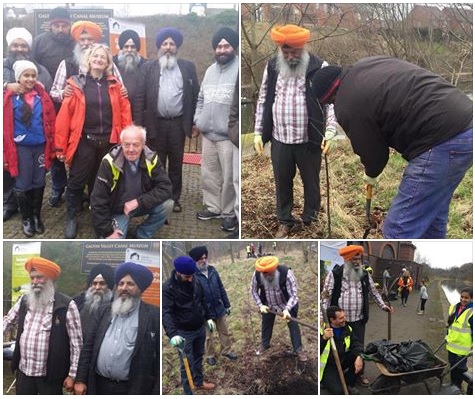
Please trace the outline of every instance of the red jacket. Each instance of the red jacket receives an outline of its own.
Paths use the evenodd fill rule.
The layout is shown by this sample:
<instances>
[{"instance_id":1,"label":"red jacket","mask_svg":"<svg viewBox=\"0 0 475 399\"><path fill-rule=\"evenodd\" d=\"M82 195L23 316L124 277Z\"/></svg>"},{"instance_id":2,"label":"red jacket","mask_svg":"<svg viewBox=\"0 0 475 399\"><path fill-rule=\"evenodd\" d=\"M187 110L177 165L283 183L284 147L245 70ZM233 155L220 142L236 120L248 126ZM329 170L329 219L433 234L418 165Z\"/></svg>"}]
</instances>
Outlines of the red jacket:
<instances>
[{"instance_id":1,"label":"red jacket","mask_svg":"<svg viewBox=\"0 0 475 399\"><path fill-rule=\"evenodd\" d=\"M14 120L12 99L17 93L7 90L4 94L3 123L3 157L4 169L8 171L12 177L18 176L18 158L16 146L14 139ZM46 141L45 146L45 166L48 170L51 165L51 159L55 156L54 149L55 122L56 116L53 102L41 84L37 83L34 88L40 97L42 105L43 127Z\"/></svg>"},{"instance_id":2,"label":"red jacket","mask_svg":"<svg viewBox=\"0 0 475 399\"><path fill-rule=\"evenodd\" d=\"M73 95L64 98L62 105L56 119L56 128L55 141L56 155L65 155L65 163L70 166L82 135L86 110L85 97L82 88L84 84L83 76L75 76L69 77L67 83L72 86L74 91ZM112 129L109 141L113 144L120 143L120 133L124 128L132 123L131 110L129 100L121 95L120 91L122 86L114 76L108 76L107 80L109 84L108 89L111 103L112 113Z\"/></svg>"}]
</instances>

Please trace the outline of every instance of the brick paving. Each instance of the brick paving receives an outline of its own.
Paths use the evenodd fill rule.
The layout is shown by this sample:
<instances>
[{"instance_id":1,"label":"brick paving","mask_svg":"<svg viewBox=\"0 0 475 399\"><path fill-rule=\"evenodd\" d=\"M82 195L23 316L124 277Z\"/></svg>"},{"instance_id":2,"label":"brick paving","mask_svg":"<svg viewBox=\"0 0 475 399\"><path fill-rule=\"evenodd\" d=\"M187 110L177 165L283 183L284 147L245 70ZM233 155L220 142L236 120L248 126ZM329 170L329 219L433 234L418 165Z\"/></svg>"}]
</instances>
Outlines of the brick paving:
<instances>
[{"instance_id":1,"label":"brick paving","mask_svg":"<svg viewBox=\"0 0 475 399\"><path fill-rule=\"evenodd\" d=\"M196 219L196 213L202 209L202 194L200 186L200 167L196 165L183 164L183 190L180 202L183 209L181 213L172 213L168 225L163 226L156 234L155 239L179 240L184 239L225 239L230 233L221 230L221 219L203 221ZM63 239L66 211L66 205L63 201L59 207L55 208L50 207L47 203L50 193L51 178L48 174L42 210L42 219L45 225L45 233L40 235L36 235L31 239ZM96 237L92 226L90 210L85 207L78 217L79 225L77 239L95 239ZM26 239L21 230L21 216L17 214L3 224L3 239ZM140 222L140 218L133 218L129 226L129 234L135 230L136 225Z\"/></svg>"}]
</instances>

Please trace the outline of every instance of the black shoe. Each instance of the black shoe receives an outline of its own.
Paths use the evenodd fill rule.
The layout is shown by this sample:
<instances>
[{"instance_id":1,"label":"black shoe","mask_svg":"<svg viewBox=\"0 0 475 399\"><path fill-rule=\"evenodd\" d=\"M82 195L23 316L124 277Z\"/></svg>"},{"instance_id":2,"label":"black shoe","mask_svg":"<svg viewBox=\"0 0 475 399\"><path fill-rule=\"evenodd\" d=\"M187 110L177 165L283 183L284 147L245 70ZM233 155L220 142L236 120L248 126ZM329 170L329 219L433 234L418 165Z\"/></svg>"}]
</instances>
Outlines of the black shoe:
<instances>
[{"instance_id":1,"label":"black shoe","mask_svg":"<svg viewBox=\"0 0 475 399\"><path fill-rule=\"evenodd\" d=\"M73 218L68 218L64 232L64 238L69 239L73 239L76 237L77 233L77 218L75 217L71 217Z\"/></svg>"},{"instance_id":2,"label":"black shoe","mask_svg":"<svg viewBox=\"0 0 475 399\"><path fill-rule=\"evenodd\" d=\"M182 212L182 207L180 203L178 202L180 201L175 201L174 204L173 208L173 212L177 213Z\"/></svg>"},{"instance_id":3,"label":"black shoe","mask_svg":"<svg viewBox=\"0 0 475 399\"><path fill-rule=\"evenodd\" d=\"M33 215L32 222L32 228L34 229L35 233L42 234L44 233L45 229L44 225L39 215Z\"/></svg>"},{"instance_id":4,"label":"black shoe","mask_svg":"<svg viewBox=\"0 0 475 399\"><path fill-rule=\"evenodd\" d=\"M224 356L233 361L237 360L238 356L234 353L232 352L228 352L230 353L224 354Z\"/></svg>"},{"instance_id":5,"label":"black shoe","mask_svg":"<svg viewBox=\"0 0 475 399\"><path fill-rule=\"evenodd\" d=\"M212 219L221 218L221 214L215 213L208 210L204 210L202 211L201 211L196 214L198 219L203 220L208 220Z\"/></svg>"},{"instance_id":6,"label":"black shoe","mask_svg":"<svg viewBox=\"0 0 475 399\"><path fill-rule=\"evenodd\" d=\"M33 237L35 232L33 228L32 223L30 219L26 219L22 221L22 230L25 236L29 238Z\"/></svg>"},{"instance_id":7,"label":"black shoe","mask_svg":"<svg viewBox=\"0 0 475 399\"><path fill-rule=\"evenodd\" d=\"M239 231L236 229L234 232L226 236L226 239L239 239Z\"/></svg>"},{"instance_id":8,"label":"black shoe","mask_svg":"<svg viewBox=\"0 0 475 399\"><path fill-rule=\"evenodd\" d=\"M5 222L7 221L17 213L18 213L18 209L7 209L3 211L3 222Z\"/></svg>"},{"instance_id":9,"label":"black shoe","mask_svg":"<svg viewBox=\"0 0 475 399\"><path fill-rule=\"evenodd\" d=\"M62 191L58 191L58 192L53 191L53 192L49 199L48 200L48 205L51 207L58 207L60 204L62 195Z\"/></svg>"},{"instance_id":10,"label":"black shoe","mask_svg":"<svg viewBox=\"0 0 475 399\"><path fill-rule=\"evenodd\" d=\"M208 357L207 359L207 363L211 366L215 366L217 363L217 361L215 357Z\"/></svg>"},{"instance_id":11,"label":"black shoe","mask_svg":"<svg viewBox=\"0 0 475 399\"><path fill-rule=\"evenodd\" d=\"M225 217L222 224L221 228L223 231L230 232L234 232L237 228L237 218L235 217Z\"/></svg>"}]
</instances>

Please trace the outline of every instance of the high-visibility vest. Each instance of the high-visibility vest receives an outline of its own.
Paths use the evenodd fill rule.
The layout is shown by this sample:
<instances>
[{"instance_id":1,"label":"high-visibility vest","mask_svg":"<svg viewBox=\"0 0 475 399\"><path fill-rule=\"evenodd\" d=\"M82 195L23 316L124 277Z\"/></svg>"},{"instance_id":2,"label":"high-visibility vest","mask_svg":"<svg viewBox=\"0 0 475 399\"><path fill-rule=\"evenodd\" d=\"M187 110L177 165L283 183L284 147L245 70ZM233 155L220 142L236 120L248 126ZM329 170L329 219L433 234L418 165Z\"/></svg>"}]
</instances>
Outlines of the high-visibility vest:
<instances>
[{"instance_id":1,"label":"high-visibility vest","mask_svg":"<svg viewBox=\"0 0 475 399\"><path fill-rule=\"evenodd\" d=\"M472 342L471 329L469 323L469 319L472 318L473 312L473 308L467 308L457 317L449 327L446 339L446 350L457 355L463 356L468 354L471 350L472 346ZM449 309L449 315L452 315L455 311L457 305L451 305Z\"/></svg>"},{"instance_id":2,"label":"high-visibility vest","mask_svg":"<svg viewBox=\"0 0 475 399\"><path fill-rule=\"evenodd\" d=\"M109 164L110 165L113 178L111 186L111 193L115 188L119 179L120 174L120 170L115 166L113 162L114 160L112 156L111 156L109 152L104 158ZM158 162L158 156L155 155L151 160L150 160L146 158L145 160L146 164L147 172L150 178L152 175L152 171L157 164Z\"/></svg>"},{"instance_id":3,"label":"high-visibility vest","mask_svg":"<svg viewBox=\"0 0 475 399\"><path fill-rule=\"evenodd\" d=\"M323 377L324 371L325 368L328 361L329 356L331 348L330 338L326 344L325 348L320 356L320 368L319 381L321 381ZM351 344L351 339L350 335L349 335L344 338L345 352L348 352ZM322 336L324 331L324 330L325 326L320 332ZM352 329L349 325L348 326L348 327L351 333Z\"/></svg>"}]
</instances>

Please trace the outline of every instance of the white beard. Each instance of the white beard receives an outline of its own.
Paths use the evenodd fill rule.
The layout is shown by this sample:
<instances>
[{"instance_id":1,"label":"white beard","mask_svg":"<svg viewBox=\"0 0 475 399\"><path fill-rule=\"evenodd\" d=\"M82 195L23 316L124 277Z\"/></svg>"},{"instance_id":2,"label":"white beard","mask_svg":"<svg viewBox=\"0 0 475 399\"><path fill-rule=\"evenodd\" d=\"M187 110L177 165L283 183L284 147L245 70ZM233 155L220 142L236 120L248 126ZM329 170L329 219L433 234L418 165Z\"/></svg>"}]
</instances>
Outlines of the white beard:
<instances>
[{"instance_id":1,"label":"white beard","mask_svg":"<svg viewBox=\"0 0 475 399\"><path fill-rule=\"evenodd\" d=\"M107 303L111 301L113 295L112 291L108 289L105 293L95 293L94 289L91 287L85 292L85 303L84 308L91 314L97 310L102 304Z\"/></svg>"},{"instance_id":2,"label":"white beard","mask_svg":"<svg viewBox=\"0 0 475 399\"><path fill-rule=\"evenodd\" d=\"M361 265L358 269L357 268L356 270L351 262L347 262L345 261L343 273L343 275L348 281L357 282L361 281L362 276L363 274L363 270Z\"/></svg>"},{"instance_id":3,"label":"white beard","mask_svg":"<svg viewBox=\"0 0 475 399\"><path fill-rule=\"evenodd\" d=\"M169 69L169 70L173 69L176 65L177 64L177 60L176 56L171 56L161 55L159 52L159 56L158 58L161 69L162 72L165 69Z\"/></svg>"},{"instance_id":4,"label":"white beard","mask_svg":"<svg viewBox=\"0 0 475 399\"><path fill-rule=\"evenodd\" d=\"M114 295L114 300L112 303L111 311L113 316L123 316L129 313L140 301L140 297L131 297L123 298L118 296L117 291Z\"/></svg>"},{"instance_id":5,"label":"white beard","mask_svg":"<svg viewBox=\"0 0 475 399\"><path fill-rule=\"evenodd\" d=\"M54 295L54 284L52 280L46 280L41 291L37 291L32 288L30 290L26 295L27 303L30 310L34 312L40 310L44 310Z\"/></svg>"},{"instance_id":6,"label":"white beard","mask_svg":"<svg viewBox=\"0 0 475 399\"><path fill-rule=\"evenodd\" d=\"M305 77L306 71L309 63L310 57L308 51L304 50L301 55L299 63L295 66L291 66L288 62L284 57L281 49L279 47L277 58L277 63L276 68L280 75L284 79L288 79L292 78Z\"/></svg>"},{"instance_id":7,"label":"white beard","mask_svg":"<svg viewBox=\"0 0 475 399\"><path fill-rule=\"evenodd\" d=\"M262 273L261 276L261 281L263 285L266 290L278 288L279 287L279 283L280 271L276 270L273 275L274 276L270 279L266 278Z\"/></svg>"},{"instance_id":8,"label":"white beard","mask_svg":"<svg viewBox=\"0 0 475 399\"><path fill-rule=\"evenodd\" d=\"M76 65L81 65L81 61L86 49L82 50L79 44L76 44L73 51L73 58Z\"/></svg>"}]
</instances>

